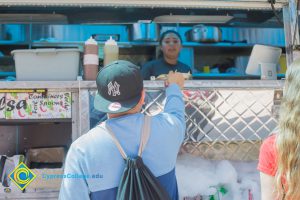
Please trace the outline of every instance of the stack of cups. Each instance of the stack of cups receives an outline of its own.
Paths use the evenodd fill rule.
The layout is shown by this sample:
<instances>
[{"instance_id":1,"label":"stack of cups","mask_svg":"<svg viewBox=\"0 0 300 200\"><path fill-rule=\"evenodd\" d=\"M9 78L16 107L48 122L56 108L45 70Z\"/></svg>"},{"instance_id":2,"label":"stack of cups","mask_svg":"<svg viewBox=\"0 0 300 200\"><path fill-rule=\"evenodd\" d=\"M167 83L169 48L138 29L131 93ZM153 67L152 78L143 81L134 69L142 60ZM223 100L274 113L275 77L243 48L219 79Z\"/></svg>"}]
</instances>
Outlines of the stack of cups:
<instances>
[{"instance_id":1,"label":"stack of cups","mask_svg":"<svg viewBox=\"0 0 300 200\"><path fill-rule=\"evenodd\" d=\"M84 58L83 62L84 66L84 79L87 80L96 80L96 79L98 72L99 59L98 54L98 44L91 36L85 43L84 54Z\"/></svg>"}]
</instances>

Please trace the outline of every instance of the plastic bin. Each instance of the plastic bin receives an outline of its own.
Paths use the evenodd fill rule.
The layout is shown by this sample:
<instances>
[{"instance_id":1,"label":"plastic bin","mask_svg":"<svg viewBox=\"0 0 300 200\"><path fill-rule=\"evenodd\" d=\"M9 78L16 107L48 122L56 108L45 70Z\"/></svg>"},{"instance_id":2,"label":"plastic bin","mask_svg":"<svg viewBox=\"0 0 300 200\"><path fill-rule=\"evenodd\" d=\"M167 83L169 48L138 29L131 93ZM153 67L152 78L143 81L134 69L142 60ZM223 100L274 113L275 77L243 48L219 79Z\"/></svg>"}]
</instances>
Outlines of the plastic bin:
<instances>
[{"instance_id":1,"label":"plastic bin","mask_svg":"<svg viewBox=\"0 0 300 200\"><path fill-rule=\"evenodd\" d=\"M53 49L30 49L14 50L10 53L13 55L15 61L16 77L17 81L67 81L76 80L78 75L79 68L80 50L78 49Z\"/></svg>"}]
</instances>

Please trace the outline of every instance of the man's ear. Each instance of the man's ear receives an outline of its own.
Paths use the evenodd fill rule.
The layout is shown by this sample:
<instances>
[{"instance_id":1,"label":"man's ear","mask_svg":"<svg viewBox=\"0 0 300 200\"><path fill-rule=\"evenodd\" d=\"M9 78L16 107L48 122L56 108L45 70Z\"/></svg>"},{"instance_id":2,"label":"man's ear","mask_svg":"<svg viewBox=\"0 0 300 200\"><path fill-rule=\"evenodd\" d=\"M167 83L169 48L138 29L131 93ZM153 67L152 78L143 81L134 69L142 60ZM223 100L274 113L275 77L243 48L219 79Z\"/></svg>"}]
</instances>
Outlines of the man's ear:
<instances>
[{"instance_id":1,"label":"man's ear","mask_svg":"<svg viewBox=\"0 0 300 200\"><path fill-rule=\"evenodd\" d=\"M141 97L138 104L143 105L144 105L145 95L145 89L143 89L141 95Z\"/></svg>"},{"instance_id":2,"label":"man's ear","mask_svg":"<svg viewBox=\"0 0 300 200\"><path fill-rule=\"evenodd\" d=\"M142 106L144 104L145 98L145 89L142 90L141 100Z\"/></svg>"}]
</instances>

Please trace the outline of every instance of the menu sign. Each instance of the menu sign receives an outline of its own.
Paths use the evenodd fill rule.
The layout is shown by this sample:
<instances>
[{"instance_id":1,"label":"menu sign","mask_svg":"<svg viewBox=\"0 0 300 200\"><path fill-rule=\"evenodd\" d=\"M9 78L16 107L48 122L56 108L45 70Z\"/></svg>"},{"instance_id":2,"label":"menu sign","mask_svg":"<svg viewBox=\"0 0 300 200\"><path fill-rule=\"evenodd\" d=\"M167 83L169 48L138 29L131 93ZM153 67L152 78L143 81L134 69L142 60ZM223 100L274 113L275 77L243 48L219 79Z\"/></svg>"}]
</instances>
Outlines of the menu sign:
<instances>
[{"instance_id":1,"label":"menu sign","mask_svg":"<svg viewBox=\"0 0 300 200\"><path fill-rule=\"evenodd\" d=\"M71 92L52 92L54 93L48 92L50 93L8 93L4 94L4 100L1 101L1 107L4 111L4 117L7 119L38 119L61 118L71 118ZM0 114L1 117L3 114L2 110L1 111L2 115ZM5 109L2 108L4 104ZM2 102L6 102L3 104Z\"/></svg>"},{"instance_id":2,"label":"menu sign","mask_svg":"<svg viewBox=\"0 0 300 200\"><path fill-rule=\"evenodd\" d=\"M6 107L5 103L5 99L6 93L0 93L0 119L4 119L5 117L5 107Z\"/></svg>"}]
</instances>

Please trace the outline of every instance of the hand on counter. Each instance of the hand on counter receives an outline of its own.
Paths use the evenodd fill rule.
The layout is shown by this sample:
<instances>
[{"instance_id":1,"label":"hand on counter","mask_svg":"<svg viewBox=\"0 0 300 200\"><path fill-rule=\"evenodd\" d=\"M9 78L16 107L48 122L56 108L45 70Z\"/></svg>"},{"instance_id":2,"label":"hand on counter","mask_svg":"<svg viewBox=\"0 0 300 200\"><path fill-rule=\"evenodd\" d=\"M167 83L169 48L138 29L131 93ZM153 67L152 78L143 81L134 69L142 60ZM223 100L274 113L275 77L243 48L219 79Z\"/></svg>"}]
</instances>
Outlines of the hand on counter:
<instances>
[{"instance_id":1,"label":"hand on counter","mask_svg":"<svg viewBox=\"0 0 300 200\"><path fill-rule=\"evenodd\" d=\"M170 71L167 77L167 80L165 82L166 86L167 86L173 83L177 84L181 89L184 87L184 80L185 80L183 75L182 74L182 73Z\"/></svg>"}]
</instances>

